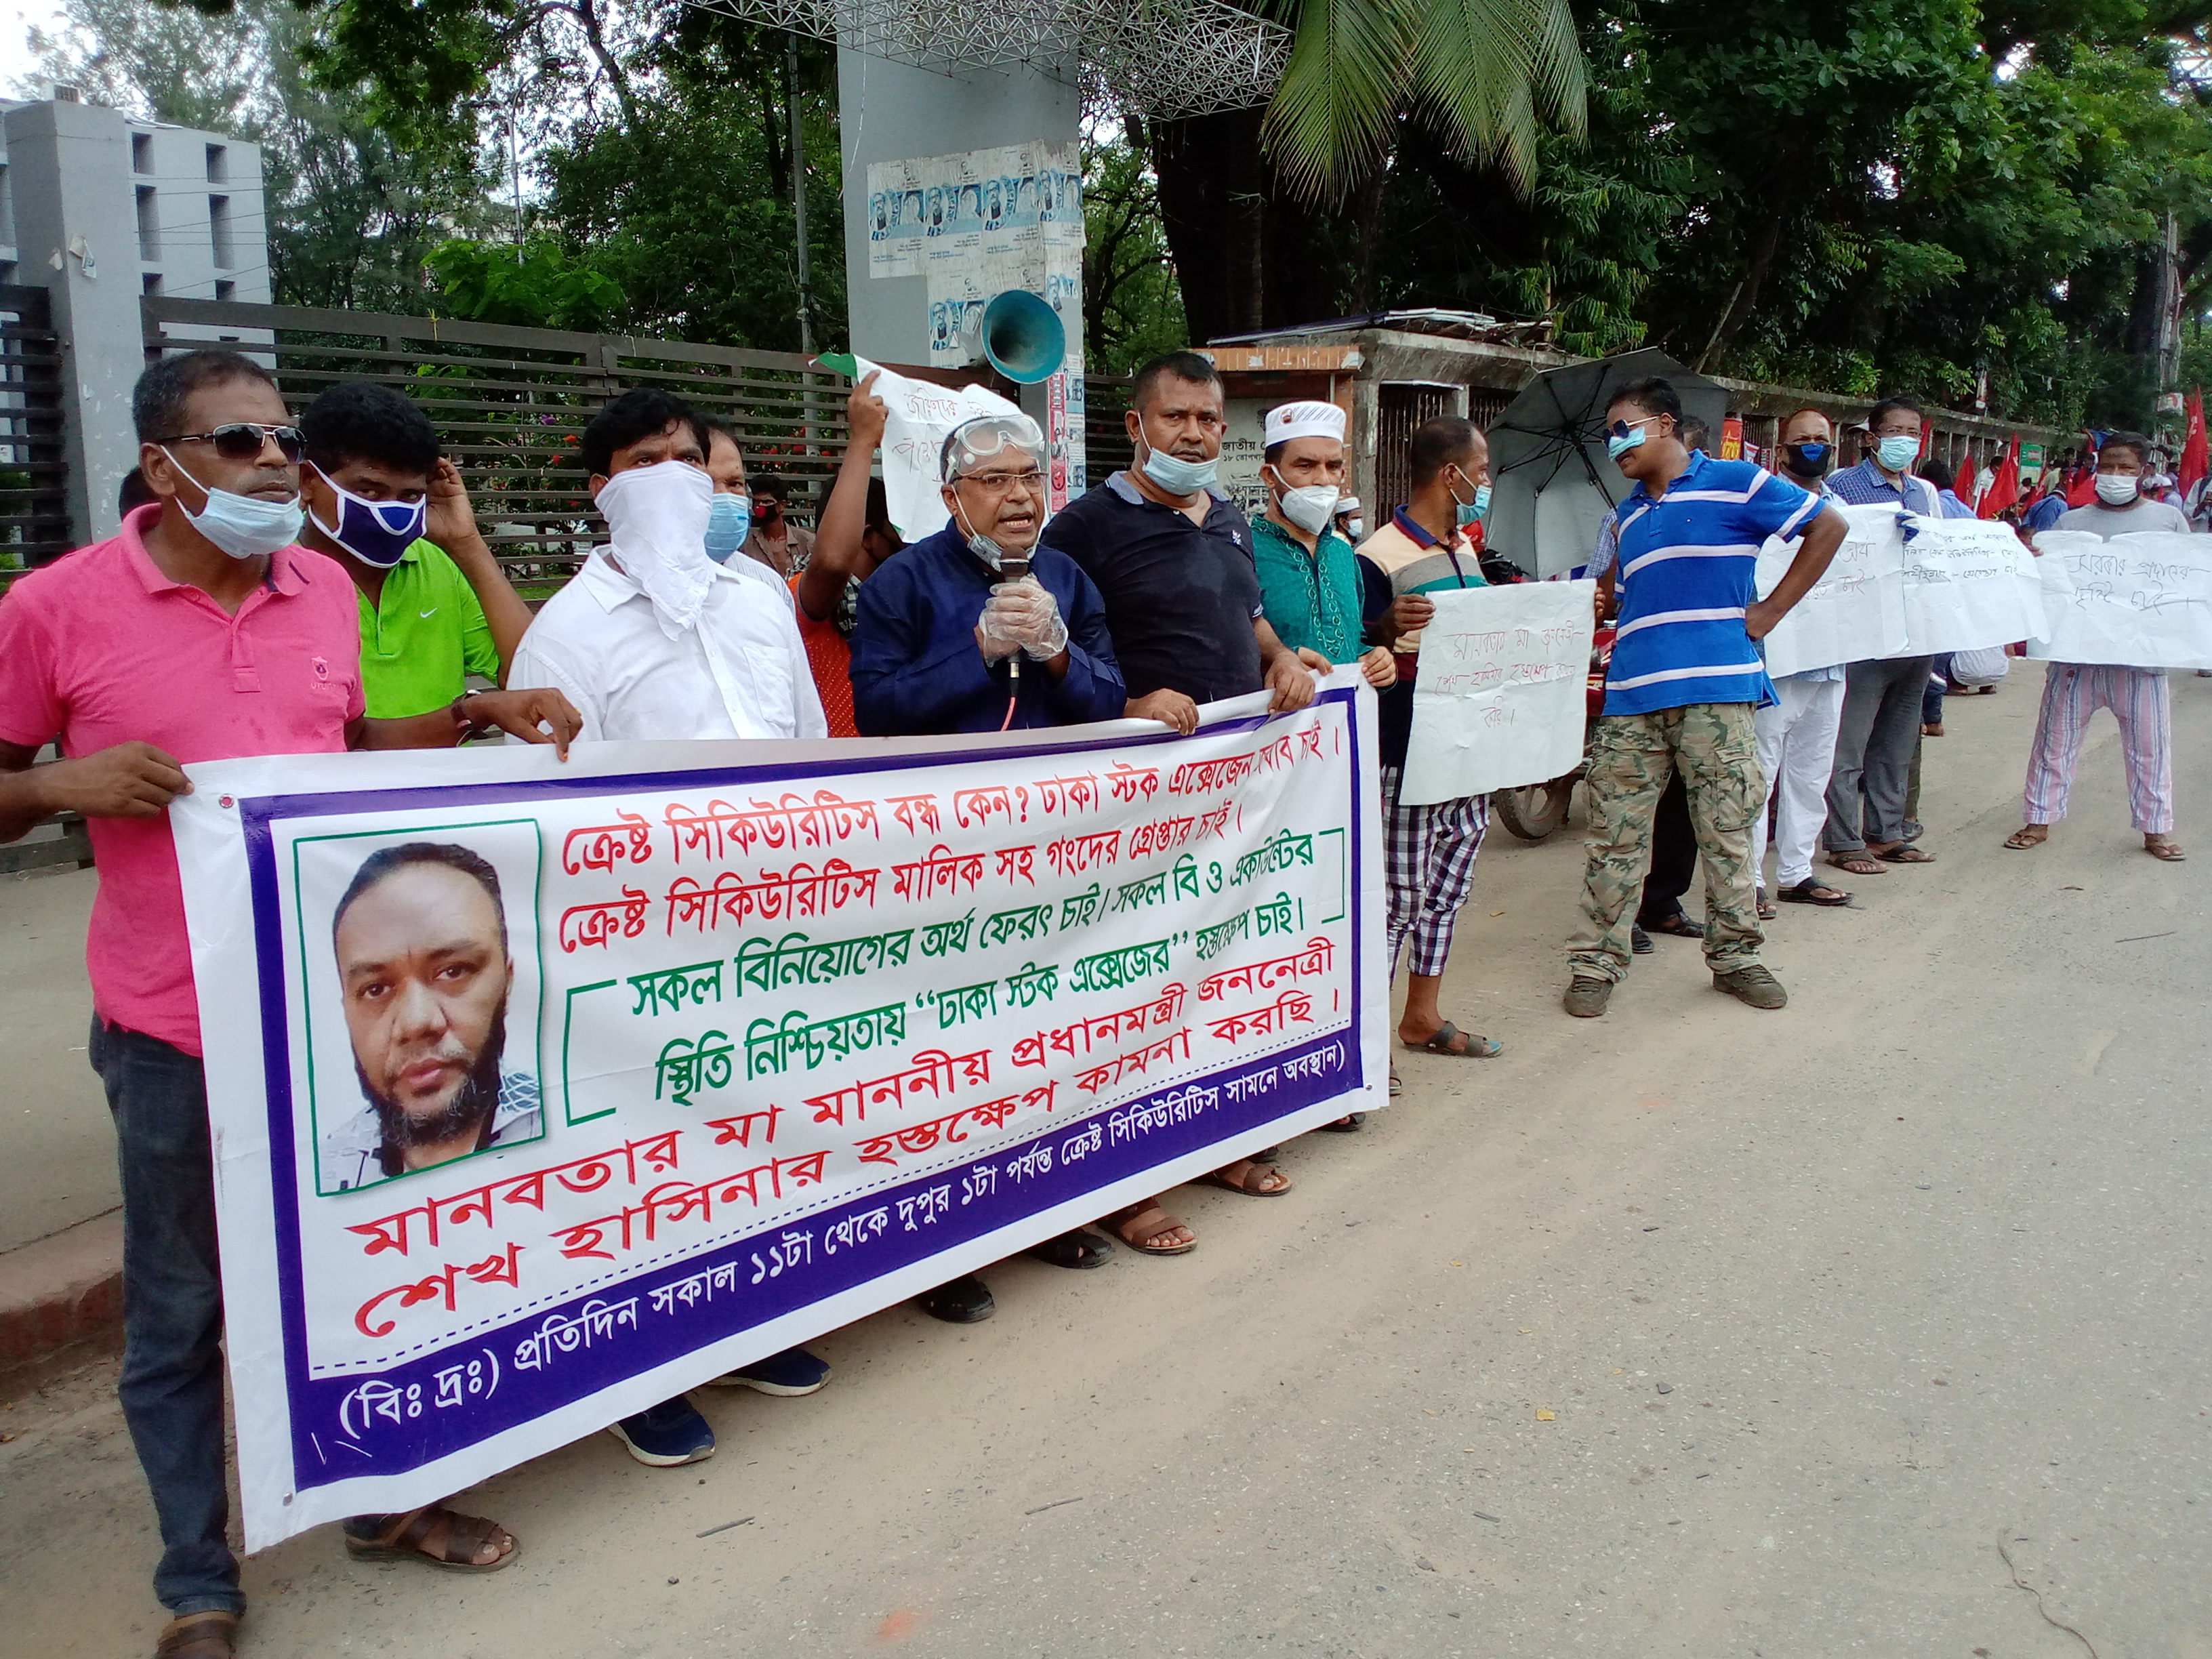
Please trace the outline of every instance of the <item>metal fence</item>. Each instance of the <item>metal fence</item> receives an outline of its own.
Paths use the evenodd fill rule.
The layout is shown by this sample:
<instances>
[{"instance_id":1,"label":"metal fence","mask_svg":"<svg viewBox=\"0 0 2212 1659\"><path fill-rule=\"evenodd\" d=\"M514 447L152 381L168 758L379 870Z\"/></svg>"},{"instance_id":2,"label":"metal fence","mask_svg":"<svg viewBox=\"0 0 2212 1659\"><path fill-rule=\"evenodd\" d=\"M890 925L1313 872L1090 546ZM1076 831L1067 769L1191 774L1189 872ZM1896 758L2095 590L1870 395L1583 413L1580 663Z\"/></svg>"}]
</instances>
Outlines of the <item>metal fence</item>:
<instances>
[{"instance_id":1,"label":"metal fence","mask_svg":"<svg viewBox=\"0 0 2212 1659\"><path fill-rule=\"evenodd\" d=\"M50 297L44 288L0 284L0 581L66 552L74 544L66 498L67 470L63 450L59 341L51 322Z\"/></svg>"},{"instance_id":2,"label":"metal fence","mask_svg":"<svg viewBox=\"0 0 2212 1659\"><path fill-rule=\"evenodd\" d=\"M751 477L775 472L793 483L794 512L833 476L846 441L844 382L795 355L658 340L305 307L146 297L142 301L148 360L208 343L207 334L267 331L270 344L247 335L235 348L270 363L286 401L296 410L340 379L368 379L397 387L422 404L465 477L486 538L527 597L538 597L570 575L605 530L590 510L578 440L594 410L610 397L638 386L661 386L727 424L744 445ZM192 337L172 337L170 326L189 329Z\"/></svg>"}]
</instances>

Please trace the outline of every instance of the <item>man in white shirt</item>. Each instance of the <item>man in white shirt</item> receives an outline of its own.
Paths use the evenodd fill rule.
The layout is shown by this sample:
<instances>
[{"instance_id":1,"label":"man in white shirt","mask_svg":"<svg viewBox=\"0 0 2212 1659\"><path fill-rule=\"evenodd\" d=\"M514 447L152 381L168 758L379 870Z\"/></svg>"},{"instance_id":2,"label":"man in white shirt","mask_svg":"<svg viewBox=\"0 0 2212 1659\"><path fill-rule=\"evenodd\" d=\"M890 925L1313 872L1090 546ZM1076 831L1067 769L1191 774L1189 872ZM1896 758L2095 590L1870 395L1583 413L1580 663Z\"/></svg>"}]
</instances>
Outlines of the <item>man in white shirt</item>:
<instances>
[{"instance_id":1,"label":"man in white shirt","mask_svg":"<svg viewBox=\"0 0 2212 1659\"><path fill-rule=\"evenodd\" d=\"M616 398L596 415L581 439L591 494L610 527L611 544L593 551L576 576L540 611L518 647L508 677L510 688L551 687L562 690L583 714L582 741L827 736L825 720L792 611L768 587L713 561L704 545L715 490L706 469L709 439L706 423L682 400L658 388L640 388Z\"/></svg>"},{"instance_id":2,"label":"man in white shirt","mask_svg":"<svg viewBox=\"0 0 2212 1659\"><path fill-rule=\"evenodd\" d=\"M639 388L612 400L592 418L580 441L591 493L611 531L611 545L594 550L576 576L540 611L518 647L507 677L510 689L556 687L583 714L580 741L826 738L827 723L788 600L772 587L717 563L706 547L716 486L708 473L708 426L685 402L659 388ZM715 1437L704 1418L682 1395L610 1426L637 1460L653 1467L679 1466L713 1455ZM803 1349L789 1350L714 1381L784 1396L811 1393L827 1382L829 1366Z\"/></svg>"}]
</instances>

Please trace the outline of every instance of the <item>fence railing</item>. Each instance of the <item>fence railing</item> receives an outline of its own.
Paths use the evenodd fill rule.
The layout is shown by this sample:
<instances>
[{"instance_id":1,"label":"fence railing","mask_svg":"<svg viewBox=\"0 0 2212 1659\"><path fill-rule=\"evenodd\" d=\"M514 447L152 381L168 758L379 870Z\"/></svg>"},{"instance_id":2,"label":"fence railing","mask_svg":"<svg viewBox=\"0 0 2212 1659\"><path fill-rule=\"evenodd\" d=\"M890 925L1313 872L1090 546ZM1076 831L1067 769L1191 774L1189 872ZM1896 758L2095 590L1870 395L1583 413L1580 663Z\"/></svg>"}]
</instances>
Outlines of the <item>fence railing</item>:
<instances>
[{"instance_id":1,"label":"fence railing","mask_svg":"<svg viewBox=\"0 0 2212 1659\"><path fill-rule=\"evenodd\" d=\"M67 468L63 448L59 340L51 321L50 296L44 288L0 284L0 584L74 546L67 501Z\"/></svg>"},{"instance_id":2,"label":"fence railing","mask_svg":"<svg viewBox=\"0 0 2212 1659\"><path fill-rule=\"evenodd\" d=\"M142 302L148 359L208 343L208 332L266 331L266 341L248 334L234 348L272 362L281 392L296 410L337 380L363 378L397 386L421 404L463 472L487 539L529 598L566 579L605 531L590 508L577 441L591 416L609 397L638 386L662 386L730 426L745 448L750 474L776 473L793 482L795 507L834 474L846 440L844 383L796 355L659 340L316 308L147 296Z\"/></svg>"}]
</instances>

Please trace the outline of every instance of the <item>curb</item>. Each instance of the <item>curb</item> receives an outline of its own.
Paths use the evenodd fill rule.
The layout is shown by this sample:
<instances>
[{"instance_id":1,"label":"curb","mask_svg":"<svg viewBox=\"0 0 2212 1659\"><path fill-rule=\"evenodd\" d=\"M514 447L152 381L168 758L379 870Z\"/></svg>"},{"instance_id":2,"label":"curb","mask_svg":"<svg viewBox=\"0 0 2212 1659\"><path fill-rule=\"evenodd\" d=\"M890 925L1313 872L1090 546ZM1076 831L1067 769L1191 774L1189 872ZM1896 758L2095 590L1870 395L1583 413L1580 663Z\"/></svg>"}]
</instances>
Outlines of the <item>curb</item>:
<instances>
[{"instance_id":1,"label":"curb","mask_svg":"<svg viewBox=\"0 0 2212 1659\"><path fill-rule=\"evenodd\" d=\"M0 1255L0 1372L31 1364L76 1343L119 1338L122 1319L122 1218L119 1208Z\"/></svg>"}]
</instances>

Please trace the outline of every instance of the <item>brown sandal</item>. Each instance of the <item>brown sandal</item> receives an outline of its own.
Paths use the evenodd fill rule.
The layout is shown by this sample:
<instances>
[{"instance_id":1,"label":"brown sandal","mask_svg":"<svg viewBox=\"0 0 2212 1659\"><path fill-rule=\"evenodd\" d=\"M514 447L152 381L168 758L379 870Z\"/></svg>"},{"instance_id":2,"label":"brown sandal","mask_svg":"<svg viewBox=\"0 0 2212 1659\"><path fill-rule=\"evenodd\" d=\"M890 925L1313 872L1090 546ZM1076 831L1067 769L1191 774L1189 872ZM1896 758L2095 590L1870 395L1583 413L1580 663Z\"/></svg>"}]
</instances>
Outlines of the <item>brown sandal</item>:
<instances>
[{"instance_id":1,"label":"brown sandal","mask_svg":"<svg viewBox=\"0 0 2212 1659\"><path fill-rule=\"evenodd\" d=\"M2043 844L2048 840L2049 826L2039 824L2026 824L2005 839L2002 845L2004 848L2011 850L2027 850Z\"/></svg>"},{"instance_id":2,"label":"brown sandal","mask_svg":"<svg viewBox=\"0 0 2212 1659\"><path fill-rule=\"evenodd\" d=\"M235 1612L212 1610L183 1615L170 1621L158 1638L154 1659L234 1659L240 1617Z\"/></svg>"},{"instance_id":3,"label":"brown sandal","mask_svg":"<svg viewBox=\"0 0 2212 1659\"><path fill-rule=\"evenodd\" d=\"M514 1560L520 1547L504 1528L485 1518L462 1515L439 1504L411 1512L389 1517L390 1524L374 1539L359 1539L347 1534L344 1541L349 1557L361 1561L416 1561L452 1571L482 1573L502 1570ZM506 1538L510 1547L489 1563L479 1563L474 1559L485 1545Z\"/></svg>"},{"instance_id":4,"label":"brown sandal","mask_svg":"<svg viewBox=\"0 0 2212 1659\"><path fill-rule=\"evenodd\" d=\"M1180 1227L1187 1229L1187 1223L1155 1203L1134 1206L1110 1218L1109 1224L1126 1247L1142 1255L1179 1255L1195 1249L1196 1238L1182 1243L1160 1246L1148 1241Z\"/></svg>"},{"instance_id":5,"label":"brown sandal","mask_svg":"<svg viewBox=\"0 0 2212 1659\"><path fill-rule=\"evenodd\" d=\"M2184 861L2187 855L2179 845L2166 838L2146 836L2143 850L2163 861Z\"/></svg>"},{"instance_id":6,"label":"brown sandal","mask_svg":"<svg viewBox=\"0 0 2212 1659\"><path fill-rule=\"evenodd\" d=\"M1278 1168L1246 1158L1202 1176L1200 1184L1210 1184L1245 1195L1269 1198L1285 1195L1291 1189L1292 1183ZM1256 1187L1247 1183L1269 1174L1280 1177L1283 1184L1275 1188ZM1243 1173L1237 1180L1231 1177L1231 1170L1238 1170Z\"/></svg>"},{"instance_id":7,"label":"brown sandal","mask_svg":"<svg viewBox=\"0 0 2212 1659\"><path fill-rule=\"evenodd\" d=\"M1832 866L1849 873L1863 877L1887 873L1879 856L1865 851L1830 854L1828 860Z\"/></svg>"}]
</instances>

